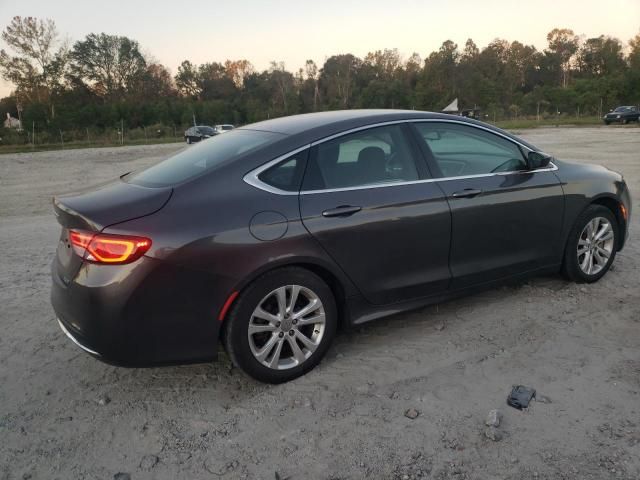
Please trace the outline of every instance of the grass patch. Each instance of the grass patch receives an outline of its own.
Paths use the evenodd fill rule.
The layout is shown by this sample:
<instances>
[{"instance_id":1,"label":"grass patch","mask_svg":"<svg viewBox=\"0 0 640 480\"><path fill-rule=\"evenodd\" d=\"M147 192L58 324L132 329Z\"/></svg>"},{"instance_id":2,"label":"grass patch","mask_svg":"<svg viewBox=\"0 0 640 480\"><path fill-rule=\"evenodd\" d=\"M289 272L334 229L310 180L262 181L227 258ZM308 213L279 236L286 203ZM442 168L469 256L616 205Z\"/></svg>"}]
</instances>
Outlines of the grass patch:
<instances>
[{"instance_id":1,"label":"grass patch","mask_svg":"<svg viewBox=\"0 0 640 480\"><path fill-rule=\"evenodd\" d=\"M548 118L543 118L539 120L526 118L520 119L498 121L494 124L501 129L527 129L540 127L563 126L585 126L604 125L604 124L601 118L596 116L590 117L570 117Z\"/></svg>"},{"instance_id":2,"label":"grass patch","mask_svg":"<svg viewBox=\"0 0 640 480\"><path fill-rule=\"evenodd\" d=\"M119 142L97 141L93 142L81 141L65 142L63 147L62 143L39 144L33 145L29 144L9 145L0 145L0 154L37 152L44 151L61 150L91 148L117 147L126 146L162 144L178 143L182 142L182 138L176 138L171 137L167 138L154 138L146 140L145 139L125 140L123 145Z\"/></svg>"}]
</instances>

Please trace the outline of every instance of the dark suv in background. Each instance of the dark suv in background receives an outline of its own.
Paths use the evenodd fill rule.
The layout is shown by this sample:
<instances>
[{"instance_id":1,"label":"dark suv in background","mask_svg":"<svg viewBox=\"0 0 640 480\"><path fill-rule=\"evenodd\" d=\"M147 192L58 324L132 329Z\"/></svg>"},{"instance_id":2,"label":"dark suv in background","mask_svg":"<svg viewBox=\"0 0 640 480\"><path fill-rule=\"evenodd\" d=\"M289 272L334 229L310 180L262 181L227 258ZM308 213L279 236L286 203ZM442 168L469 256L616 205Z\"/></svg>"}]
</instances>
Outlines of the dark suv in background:
<instances>
[{"instance_id":1,"label":"dark suv in background","mask_svg":"<svg viewBox=\"0 0 640 480\"><path fill-rule=\"evenodd\" d=\"M615 122L626 124L632 121L636 122L640 121L640 110L635 106L619 106L614 110L605 115L603 118L605 124L608 125Z\"/></svg>"},{"instance_id":2,"label":"dark suv in background","mask_svg":"<svg viewBox=\"0 0 640 480\"><path fill-rule=\"evenodd\" d=\"M184 138L187 144L195 143L200 141L214 136L217 134L214 128L210 126L193 126L186 130L184 134Z\"/></svg>"}]
</instances>

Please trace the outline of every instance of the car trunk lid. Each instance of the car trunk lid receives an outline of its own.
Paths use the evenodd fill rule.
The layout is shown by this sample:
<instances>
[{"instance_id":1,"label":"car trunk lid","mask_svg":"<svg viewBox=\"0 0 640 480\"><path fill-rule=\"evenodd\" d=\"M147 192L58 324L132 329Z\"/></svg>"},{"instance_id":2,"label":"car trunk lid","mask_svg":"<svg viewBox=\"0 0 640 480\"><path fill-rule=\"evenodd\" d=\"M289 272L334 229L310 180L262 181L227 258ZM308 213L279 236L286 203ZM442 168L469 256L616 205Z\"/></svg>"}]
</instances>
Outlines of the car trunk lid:
<instances>
[{"instance_id":1,"label":"car trunk lid","mask_svg":"<svg viewBox=\"0 0 640 480\"><path fill-rule=\"evenodd\" d=\"M116 181L82 191L59 196L53 199L54 211L58 221L63 228L59 240L56 254L57 260L56 265L59 278L66 285L76 275L84 260L74 253L69 240L69 231L73 229L98 232L111 225L153 214L162 208L168 201L173 191L172 187L151 188L130 184L119 179Z\"/></svg>"}]
</instances>

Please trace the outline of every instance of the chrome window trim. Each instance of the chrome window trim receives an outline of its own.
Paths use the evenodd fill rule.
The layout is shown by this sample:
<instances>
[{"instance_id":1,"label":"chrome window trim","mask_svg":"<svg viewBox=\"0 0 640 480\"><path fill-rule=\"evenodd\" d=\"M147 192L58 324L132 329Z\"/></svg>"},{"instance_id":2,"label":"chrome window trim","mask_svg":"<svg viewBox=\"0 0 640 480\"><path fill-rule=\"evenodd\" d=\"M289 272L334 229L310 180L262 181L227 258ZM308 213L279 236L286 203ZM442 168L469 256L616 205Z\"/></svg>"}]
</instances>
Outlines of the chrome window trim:
<instances>
[{"instance_id":1,"label":"chrome window trim","mask_svg":"<svg viewBox=\"0 0 640 480\"><path fill-rule=\"evenodd\" d=\"M557 171L558 167L550 161L550 166L541 169L509 172L501 172L482 174L424 179L420 180L399 182L392 182L381 184L364 185L351 187L318 190L300 191L300 195L304 195L348 191L398 186L431 183L458 180L499 176L503 176L535 173L542 172Z\"/></svg>"},{"instance_id":2,"label":"chrome window trim","mask_svg":"<svg viewBox=\"0 0 640 480\"><path fill-rule=\"evenodd\" d=\"M280 195L298 195L300 191L287 191L279 189L261 181L259 175L276 164L311 147L311 143L289 152L274 159L251 171L244 176L243 179L246 183L254 187L267 192Z\"/></svg>"},{"instance_id":3,"label":"chrome window trim","mask_svg":"<svg viewBox=\"0 0 640 480\"><path fill-rule=\"evenodd\" d=\"M548 167L534 170L503 172L423 179L419 180L391 182L387 183L328 189L289 192L274 187L263 182L258 178L261 173L276 164L304 150L331 140L356 132L372 128L405 123L450 123L463 125L483 130L501 137L515 144L529 152L536 151L506 135L486 127L454 119L403 119L366 125L343 131L305 145L276 158L247 173L243 178L246 183L258 189L279 195L303 195L338 192L379 188L456 180L532 173L554 171L559 169L552 161Z\"/></svg>"}]
</instances>

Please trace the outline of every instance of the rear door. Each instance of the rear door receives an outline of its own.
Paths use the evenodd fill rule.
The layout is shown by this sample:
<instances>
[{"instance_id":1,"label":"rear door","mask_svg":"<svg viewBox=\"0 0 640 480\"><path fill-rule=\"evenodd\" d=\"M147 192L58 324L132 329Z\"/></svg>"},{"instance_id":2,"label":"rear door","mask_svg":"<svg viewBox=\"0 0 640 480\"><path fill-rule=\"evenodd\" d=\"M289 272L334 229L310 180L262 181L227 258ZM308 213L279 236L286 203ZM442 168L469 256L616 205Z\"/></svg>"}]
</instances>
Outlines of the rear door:
<instances>
[{"instance_id":1,"label":"rear door","mask_svg":"<svg viewBox=\"0 0 640 480\"><path fill-rule=\"evenodd\" d=\"M563 192L553 167L532 171L528 170L522 146L503 136L470 124L435 122L420 122L413 125L430 161L430 167L440 179L438 183L446 195L452 213L452 239L449 265L453 276L451 288L456 289L538 269L558 262L559 258L564 202Z\"/></svg>"},{"instance_id":2,"label":"rear door","mask_svg":"<svg viewBox=\"0 0 640 480\"><path fill-rule=\"evenodd\" d=\"M449 208L441 189L431 181L406 124L394 124L358 130L312 146L300 196L300 209L304 225L357 286L368 301L375 304L386 304L437 293L446 289L450 279L448 260L451 224Z\"/></svg>"}]
</instances>

